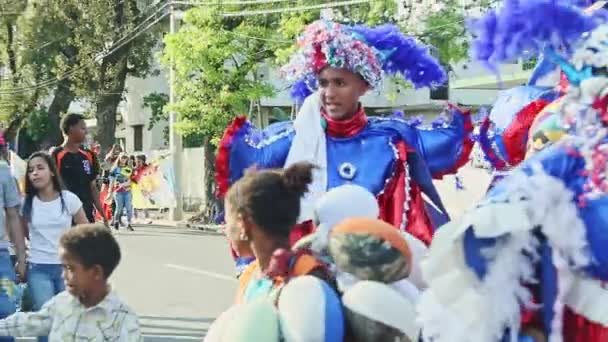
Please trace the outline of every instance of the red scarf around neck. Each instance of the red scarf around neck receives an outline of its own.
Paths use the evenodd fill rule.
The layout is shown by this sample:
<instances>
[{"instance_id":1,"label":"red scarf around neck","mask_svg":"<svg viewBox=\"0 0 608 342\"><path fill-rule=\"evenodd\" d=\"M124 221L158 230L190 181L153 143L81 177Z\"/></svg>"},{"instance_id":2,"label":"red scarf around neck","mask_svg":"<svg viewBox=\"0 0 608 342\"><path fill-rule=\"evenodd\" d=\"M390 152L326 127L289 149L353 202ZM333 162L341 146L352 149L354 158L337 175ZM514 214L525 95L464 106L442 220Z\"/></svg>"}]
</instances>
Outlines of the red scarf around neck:
<instances>
[{"instance_id":1,"label":"red scarf around neck","mask_svg":"<svg viewBox=\"0 0 608 342\"><path fill-rule=\"evenodd\" d=\"M367 124L368 119L362 106L360 106L356 114L352 117L346 120L337 120L330 118L322 109L321 113L327 124L326 130L327 134L333 137L340 138L346 138L351 137L357 134L363 130Z\"/></svg>"}]
</instances>

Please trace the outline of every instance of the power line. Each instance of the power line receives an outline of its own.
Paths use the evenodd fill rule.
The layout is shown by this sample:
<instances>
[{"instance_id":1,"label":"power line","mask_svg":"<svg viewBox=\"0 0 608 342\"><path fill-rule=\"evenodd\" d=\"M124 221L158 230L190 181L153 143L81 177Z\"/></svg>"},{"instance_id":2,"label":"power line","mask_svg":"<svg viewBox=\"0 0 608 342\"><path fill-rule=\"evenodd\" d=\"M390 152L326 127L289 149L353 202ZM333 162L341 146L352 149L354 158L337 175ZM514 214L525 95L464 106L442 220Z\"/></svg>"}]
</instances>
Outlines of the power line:
<instances>
[{"instance_id":1,"label":"power line","mask_svg":"<svg viewBox=\"0 0 608 342\"><path fill-rule=\"evenodd\" d=\"M37 47L32 48L33 51L37 51L50 45L54 43L65 39L66 38L70 37L71 34L68 34L52 40L46 42ZM136 20L148 14L142 11L141 13L131 19L132 20ZM151 10L154 6L158 6L162 2L158 2L148 7L143 11ZM159 10L158 8L156 13L163 9L165 8L170 4L166 1L165 4ZM4 81L6 80L10 81L15 76L1 79L0 81ZM18 57L16 56L12 58L8 58L8 62L13 61ZM144 22L150 19L149 17L143 21L138 26L138 27L146 23ZM126 0L121 0L117 5L123 4ZM132 28L131 32L137 30L137 27L133 29Z\"/></svg>"},{"instance_id":2,"label":"power line","mask_svg":"<svg viewBox=\"0 0 608 342\"><path fill-rule=\"evenodd\" d=\"M59 78L50 78L32 86L15 88L11 88L10 91L0 91L0 95L17 94L23 92L52 86L58 83L62 80L72 76L79 71L83 70L93 63L100 61L104 58L111 55L119 49L144 33L163 19L168 15L166 12L143 29L136 32L142 25L161 12L166 8L168 4L165 4L158 9L151 15L142 22L142 23L119 39L114 44L109 51L103 51L94 55L90 61L79 67L70 70ZM128 36L134 32L133 36ZM9 81L12 78L8 78Z\"/></svg>"},{"instance_id":3,"label":"power line","mask_svg":"<svg viewBox=\"0 0 608 342\"><path fill-rule=\"evenodd\" d=\"M52 39L44 43L39 46L31 48L30 50L37 51L48 46L49 46L54 43L62 40L70 36L70 34L67 34L63 36L58 38ZM119 5L124 3L127 0L122 0L116 4L114 5ZM13 61L17 58L15 57L11 58L8 58L8 62ZM15 12L13 14L17 15L21 15L24 13L22 12ZM0 15L4 13L0 12ZM36 6L35 3L34 6ZM138 16L134 17L137 18L137 17Z\"/></svg>"},{"instance_id":4,"label":"power line","mask_svg":"<svg viewBox=\"0 0 608 342\"><path fill-rule=\"evenodd\" d=\"M182 5L200 6L204 5L209 6L213 6L236 5L254 5L267 4L288 2L292 2L295 0L259 0L237 1L224 1L220 0L214 1L192 1L183 0L179 1L173 1L173 4Z\"/></svg>"},{"instance_id":5,"label":"power line","mask_svg":"<svg viewBox=\"0 0 608 342\"><path fill-rule=\"evenodd\" d=\"M147 22L161 12L170 5L185 1L176 1L173 3L167 2L159 8L152 14L129 32L115 42L109 51L99 53L89 62L78 68L75 68L62 75L60 79L54 78L50 78L32 86L17 88L13 88L8 91L0 91L0 95L15 94L41 88L53 86L57 84L62 80L73 75L89 66L91 64L99 61L115 52L122 47L141 35L169 15L166 12L142 29L141 28ZM249 11L245 11L230 13L225 13L224 16L259 15L259 14L278 13L337 7L371 2L368 0L353 0L349 1L338 1L321 5L302 6L293 8L286 8L271 10ZM251 36L229 31L222 31L230 34L248 39L253 39L272 42L285 43L289 43L292 41ZM462 21L455 22L441 25L427 29L426 32L437 30L444 27L462 23ZM260 3L282 2L287 0L263 0L255 2ZM235 1L231 3L239 3L241 2ZM207 3L216 5L219 3Z\"/></svg>"},{"instance_id":6,"label":"power line","mask_svg":"<svg viewBox=\"0 0 608 342\"><path fill-rule=\"evenodd\" d=\"M235 32L226 30L222 30L222 32L235 36L243 38L248 39L263 41L269 42L284 43L293 43L293 40L276 39L260 37L253 36L242 34Z\"/></svg>"}]
</instances>

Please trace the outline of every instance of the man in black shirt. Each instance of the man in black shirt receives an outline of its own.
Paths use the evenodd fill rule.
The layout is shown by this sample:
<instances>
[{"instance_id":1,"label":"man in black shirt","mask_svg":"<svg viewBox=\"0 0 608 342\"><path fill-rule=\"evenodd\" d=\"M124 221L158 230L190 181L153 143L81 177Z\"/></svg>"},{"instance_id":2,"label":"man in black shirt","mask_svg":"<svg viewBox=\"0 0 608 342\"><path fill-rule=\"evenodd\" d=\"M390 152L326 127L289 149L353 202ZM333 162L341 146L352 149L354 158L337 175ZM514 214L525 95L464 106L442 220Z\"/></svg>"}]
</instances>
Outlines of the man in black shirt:
<instances>
[{"instance_id":1,"label":"man in black shirt","mask_svg":"<svg viewBox=\"0 0 608 342\"><path fill-rule=\"evenodd\" d=\"M90 222L95 222L94 209L96 209L102 216L107 227L107 219L101 205L99 194L96 181L100 171L100 167L95 153L87 149L82 146L86 137L86 124L82 115L76 114L67 114L62 121L61 127L65 140L62 146L54 148L52 154L57 165L57 168L67 189L77 195L83 203L83 209Z\"/></svg>"}]
</instances>

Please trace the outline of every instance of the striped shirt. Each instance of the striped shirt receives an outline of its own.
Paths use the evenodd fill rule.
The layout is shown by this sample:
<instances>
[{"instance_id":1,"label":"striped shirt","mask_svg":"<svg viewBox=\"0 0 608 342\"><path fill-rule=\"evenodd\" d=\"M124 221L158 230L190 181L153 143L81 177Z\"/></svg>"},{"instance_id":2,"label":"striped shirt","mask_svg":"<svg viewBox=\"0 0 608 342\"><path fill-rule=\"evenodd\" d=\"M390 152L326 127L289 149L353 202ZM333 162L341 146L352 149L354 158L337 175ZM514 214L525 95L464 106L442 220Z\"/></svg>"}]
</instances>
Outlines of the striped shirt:
<instances>
[{"instance_id":1,"label":"striped shirt","mask_svg":"<svg viewBox=\"0 0 608 342\"><path fill-rule=\"evenodd\" d=\"M49 336L49 342L105 341L120 342L142 342L143 338L140 329L137 315L119 299L115 292L110 292L103 301L95 306L88 308L81 304L78 299L67 292L62 292L54 297L42 307L40 311L31 313L18 312L0 321L0 336L26 337Z\"/></svg>"}]
</instances>

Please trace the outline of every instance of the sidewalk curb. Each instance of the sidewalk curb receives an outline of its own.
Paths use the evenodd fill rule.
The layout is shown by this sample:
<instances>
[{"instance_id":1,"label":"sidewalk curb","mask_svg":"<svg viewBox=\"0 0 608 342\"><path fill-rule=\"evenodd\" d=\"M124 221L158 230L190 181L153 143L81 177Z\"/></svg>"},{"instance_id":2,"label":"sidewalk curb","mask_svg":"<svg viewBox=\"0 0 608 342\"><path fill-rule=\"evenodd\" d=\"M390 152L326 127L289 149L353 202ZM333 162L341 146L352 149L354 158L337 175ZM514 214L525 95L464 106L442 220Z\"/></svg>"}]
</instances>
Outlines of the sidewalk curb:
<instances>
[{"instance_id":1,"label":"sidewalk curb","mask_svg":"<svg viewBox=\"0 0 608 342\"><path fill-rule=\"evenodd\" d=\"M203 224L195 223L191 223L184 221L176 222L165 220L153 220L151 225L153 226L169 228L174 228L187 229L201 231L211 234L219 235L223 235L222 226L218 225Z\"/></svg>"},{"instance_id":2,"label":"sidewalk curb","mask_svg":"<svg viewBox=\"0 0 608 342\"><path fill-rule=\"evenodd\" d=\"M222 227L218 225L201 224L193 223L181 222L177 224L177 227L198 230L213 234L219 235L223 235Z\"/></svg>"}]
</instances>

